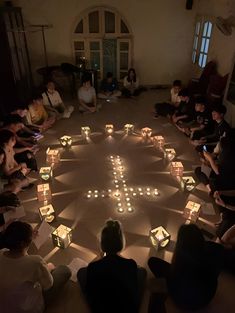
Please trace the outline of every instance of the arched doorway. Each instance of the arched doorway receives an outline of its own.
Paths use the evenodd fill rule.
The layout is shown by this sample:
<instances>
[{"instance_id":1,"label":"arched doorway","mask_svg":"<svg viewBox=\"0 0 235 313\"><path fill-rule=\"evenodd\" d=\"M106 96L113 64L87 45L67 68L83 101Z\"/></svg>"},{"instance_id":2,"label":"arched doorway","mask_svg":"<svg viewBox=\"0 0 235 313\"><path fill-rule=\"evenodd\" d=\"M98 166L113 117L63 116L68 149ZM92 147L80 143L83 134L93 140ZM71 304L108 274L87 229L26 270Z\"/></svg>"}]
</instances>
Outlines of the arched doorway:
<instances>
[{"instance_id":1,"label":"arched doorway","mask_svg":"<svg viewBox=\"0 0 235 313\"><path fill-rule=\"evenodd\" d=\"M112 9L105 7L97 7L88 10L81 15L73 31L73 52L75 64L79 64L80 59L84 58L88 68L97 70L98 78L101 79L105 76L107 72L112 72L118 80L122 79L127 73L129 67L130 68L132 64L132 34L125 20L119 13Z\"/></svg>"}]
</instances>

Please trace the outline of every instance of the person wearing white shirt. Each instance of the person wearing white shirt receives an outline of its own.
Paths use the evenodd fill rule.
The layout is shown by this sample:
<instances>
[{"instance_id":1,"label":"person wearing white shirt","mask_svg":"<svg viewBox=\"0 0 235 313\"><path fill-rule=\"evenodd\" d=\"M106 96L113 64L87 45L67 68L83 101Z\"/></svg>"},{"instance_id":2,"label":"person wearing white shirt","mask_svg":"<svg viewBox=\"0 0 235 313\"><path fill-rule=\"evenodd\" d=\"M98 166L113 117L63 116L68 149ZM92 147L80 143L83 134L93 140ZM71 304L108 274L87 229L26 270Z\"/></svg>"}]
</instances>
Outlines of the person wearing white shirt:
<instances>
[{"instance_id":1,"label":"person wearing white shirt","mask_svg":"<svg viewBox=\"0 0 235 313\"><path fill-rule=\"evenodd\" d=\"M128 74L124 78L123 84L124 88L122 91L123 95L127 97L136 96L138 96L143 89L139 87L139 79L136 74L136 72L134 68L130 68L128 71Z\"/></svg>"},{"instance_id":2,"label":"person wearing white shirt","mask_svg":"<svg viewBox=\"0 0 235 313\"><path fill-rule=\"evenodd\" d=\"M49 112L49 113L52 112L56 113L57 118L61 116L59 115L65 115L62 117L70 117L71 113L73 112L74 108L73 106L68 106L70 107L66 108L61 97L59 93L55 88L55 85L53 81L49 81L46 86L46 90L42 95L43 99L43 103Z\"/></svg>"},{"instance_id":3,"label":"person wearing white shirt","mask_svg":"<svg viewBox=\"0 0 235 313\"><path fill-rule=\"evenodd\" d=\"M27 251L33 239L34 232L31 226L25 222L15 221L10 224L6 229L2 239L3 245L7 250L0 251L0 301L1 313L14 312L20 313L24 312L33 313L42 313L44 309L44 306L51 302L69 279L71 275L70 270L65 266L58 266L57 268L51 263L47 264L40 255L28 255Z\"/></svg>"},{"instance_id":4,"label":"person wearing white shirt","mask_svg":"<svg viewBox=\"0 0 235 313\"><path fill-rule=\"evenodd\" d=\"M78 91L79 111L83 113L92 113L97 112L97 101L95 88L91 86L90 77L89 75L84 75L84 77L82 79L82 85L79 89Z\"/></svg>"}]
</instances>

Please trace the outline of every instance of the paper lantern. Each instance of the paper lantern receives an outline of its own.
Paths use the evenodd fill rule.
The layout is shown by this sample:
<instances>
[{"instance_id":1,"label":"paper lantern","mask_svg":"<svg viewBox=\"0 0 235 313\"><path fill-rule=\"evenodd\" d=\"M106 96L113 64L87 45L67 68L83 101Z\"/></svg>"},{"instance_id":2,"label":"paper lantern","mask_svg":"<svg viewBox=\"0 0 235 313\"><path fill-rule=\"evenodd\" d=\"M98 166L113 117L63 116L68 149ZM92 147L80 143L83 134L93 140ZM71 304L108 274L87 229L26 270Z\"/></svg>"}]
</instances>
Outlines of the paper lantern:
<instances>
[{"instance_id":1,"label":"paper lantern","mask_svg":"<svg viewBox=\"0 0 235 313\"><path fill-rule=\"evenodd\" d=\"M168 161L172 161L175 157L176 155L176 151L172 148L168 148L164 149L164 158L168 160Z\"/></svg>"},{"instance_id":2,"label":"paper lantern","mask_svg":"<svg viewBox=\"0 0 235 313\"><path fill-rule=\"evenodd\" d=\"M72 137L70 136L65 135L60 138L60 142L63 147L71 147L72 143Z\"/></svg>"},{"instance_id":3,"label":"paper lantern","mask_svg":"<svg viewBox=\"0 0 235 313\"><path fill-rule=\"evenodd\" d=\"M108 135L112 135L114 131L114 126L112 124L108 124L105 126L105 130Z\"/></svg>"},{"instance_id":4,"label":"paper lantern","mask_svg":"<svg viewBox=\"0 0 235 313\"><path fill-rule=\"evenodd\" d=\"M188 202L184 210L184 212L183 216L188 220L193 221L191 222L196 222L199 216L200 212L201 205L198 203L192 201L188 201Z\"/></svg>"},{"instance_id":5,"label":"paper lantern","mask_svg":"<svg viewBox=\"0 0 235 313\"><path fill-rule=\"evenodd\" d=\"M72 240L72 229L66 226L61 224L61 225L52 232L52 240L55 247L63 248L63 249L68 247Z\"/></svg>"},{"instance_id":6,"label":"paper lantern","mask_svg":"<svg viewBox=\"0 0 235 313\"><path fill-rule=\"evenodd\" d=\"M165 144L165 140L163 136L154 136L153 139L154 146L157 148L163 148Z\"/></svg>"},{"instance_id":7,"label":"paper lantern","mask_svg":"<svg viewBox=\"0 0 235 313\"><path fill-rule=\"evenodd\" d=\"M159 227L152 229L149 234L150 240L154 248L158 249L157 250L161 247L164 248L170 241L170 235L167 231L163 226L159 226Z\"/></svg>"},{"instance_id":8,"label":"paper lantern","mask_svg":"<svg viewBox=\"0 0 235 313\"><path fill-rule=\"evenodd\" d=\"M174 176L181 176L179 177L183 176L183 174L184 168L182 163L180 162L171 162L171 175Z\"/></svg>"},{"instance_id":9,"label":"paper lantern","mask_svg":"<svg viewBox=\"0 0 235 313\"><path fill-rule=\"evenodd\" d=\"M41 184L37 185L37 193L38 201L46 201L50 200L52 196L51 195L50 185L48 184Z\"/></svg>"},{"instance_id":10,"label":"paper lantern","mask_svg":"<svg viewBox=\"0 0 235 313\"><path fill-rule=\"evenodd\" d=\"M125 124L124 129L124 133L128 135L128 134L132 134L134 130L134 125L132 124Z\"/></svg>"},{"instance_id":11,"label":"paper lantern","mask_svg":"<svg viewBox=\"0 0 235 313\"><path fill-rule=\"evenodd\" d=\"M55 211L52 205L50 204L51 205L44 206L39 208L39 213L41 220L45 220L46 222L50 223L54 220L55 216Z\"/></svg>"},{"instance_id":12,"label":"paper lantern","mask_svg":"<svg viewBox=\"0 0 235 313\"><path fill-rule=\"evenodd\" d=\"M41 179L46 181L52 178L53 174L52 167L41 167L39 173L39 174L41 178Z\"/></svg>"},{"instance_id":13,"label":"paper lantern","mask_svg":"<svg viewBox=\"0 0 235 313\"><path fill-rule=\"evenodd\" d=\"M181 179L181 187L183 191L191 191L195 188L196 184L196 183L193 177L191 176L183 176Z\"/></svg>"},{"instance_id":14,"label":"paper lantern","mask_svg":"<svg viewBox=\"0 0 235 313\"><path fill-rule=\"evenodd\" d=\"M60 151L55 149L52 149L48 148L46 152L46 161L51 164L55 164L60 162Z\"/></svg>"},{"instance_id":15,"label":"paper lantern","mask_svg":"<svg viewBox=\"0 0 235 313\"><path fill-rule=\"evenodd\" d=\"M150 138L152 134L152 129L147 127L143 128L142 127L141 134L144 139L145 138Z\"/></svg>"},{"instance_id":16,"label":"paper lantern","mask_svg":"<svg viewBox=\"0 0 235 313\"><path fill-rule=\"evenodd\" d=\"M90 127L86 126L85 127L81 127L81 133L82 137L86 139L89 138L90 134L91 134L91 130Z\"/></svg>"}]
</instances>

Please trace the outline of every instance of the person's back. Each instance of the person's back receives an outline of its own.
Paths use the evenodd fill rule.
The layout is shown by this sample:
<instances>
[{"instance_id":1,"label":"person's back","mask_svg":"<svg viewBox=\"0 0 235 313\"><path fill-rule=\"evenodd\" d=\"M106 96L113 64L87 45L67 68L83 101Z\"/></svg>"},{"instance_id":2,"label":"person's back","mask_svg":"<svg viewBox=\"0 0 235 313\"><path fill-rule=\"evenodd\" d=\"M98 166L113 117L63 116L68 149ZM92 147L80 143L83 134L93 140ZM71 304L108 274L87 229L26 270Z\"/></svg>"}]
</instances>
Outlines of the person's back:
<instances>
[{"instance_id":1,"label":"person's back","mask_svg":"<svg viewBox=\"0 0 235 313\"><path fill-rule=\"evenodd\" d=\"M109 255L98 261L89 264L87 272L87 290L88 296L93 312L137 312L138 300L137 273L137 265L135 261L131 259L126 259L116 255Z\"/></svg>"}]
</instances>

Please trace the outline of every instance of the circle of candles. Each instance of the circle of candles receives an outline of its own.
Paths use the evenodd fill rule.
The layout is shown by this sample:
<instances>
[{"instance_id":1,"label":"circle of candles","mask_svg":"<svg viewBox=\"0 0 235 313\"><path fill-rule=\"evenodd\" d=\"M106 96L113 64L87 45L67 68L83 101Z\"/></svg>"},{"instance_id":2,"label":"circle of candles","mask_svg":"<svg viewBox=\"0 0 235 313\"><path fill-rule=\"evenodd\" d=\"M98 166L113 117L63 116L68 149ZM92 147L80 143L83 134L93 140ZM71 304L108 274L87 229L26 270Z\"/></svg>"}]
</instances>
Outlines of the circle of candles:
<instances>
[{"instance_id":1,"label":"circle of candles","mask_svg":"<svg viewBox=\"0 0 235 313\"><path fill-rule=\"evenodd\" d=\"M149 192L147 192L147 195L150 196L152 194Z\"/></svg>"},{"instance_id":2,"label":"circle of candles","mask_svg":"<svg viewBox=\"0 0 235 313\"><path fill-rule=\"evenodd\" d=\"M108 189L108 192L111 193L113 191L110 189Z\"/></svg>"},{"instance_id":3,"label":"circle of candles","mask_svg":"<svg viewBox=\"0 0 235 313\"><path fill-rule=\"evenodd\" d=\"M131 195L136 196L137 194L135 192Z\"/></svg>"},{"instance_id":4,"label":"circle of candles","mask_svg":"<svg viewBox=\"0 0 235 313\"><path fill-rule=\"evenodd\" d=\"M93 192L97 194L98 192L98 190L96 190Z\"/></svg>"},{"instance_id":5,"label":"circle of candles","mask_svg":"<svg viewBox=\"0 0 235 313\"><path fill-rule=\"evenodd\" d=\"M120 203L118 203L118 206L121 207L123 205Z\"/></svg>"},{"instance_id":6,"label":"circle of candles","mask_svg":"<svg viewBox=\"0 0 235 313\"><path fill-rule=\"evenodd\" d=\"M158 189L154 189L154 195L158 196L159 194Z\"/></svg>"},{"instance_id":7,"label":"circle of candles","mask_svg":"<svg viewBox=\"0 0 235 313\"><path fill-rule=\"evenodd\" d=\"M97 198L98 198L98 194L95 194L94 197Z\"/></svg>"},{"instance_id":8,"label":"circle of candles","mask_svg":"<svg viewBox=\"0 0 235 313\"><path fill-rule=\"evenodd\" d=\"M124 188L125 193L127 191L129 190L126 188Z\"/></svg>"},{"instance_id":9,"label":"circle of candles","mask_svg":"<svg viewBox=\"0 0 235 313\"><path fill-rule=\"evenodd\" d=\"M122 200L120 199L119 197L117 200L118 202Z\"/></svg>"},{"instance_id":10,"label":"circle of candles","mask_svg":"<svg viewBox=\"0 0 235 313\"><path fill-rule=\"evenodd\" d=\"M119 185L115 185L115 186L118 190L119 186Z\"/></svg>"},{"instance_id":11,"label":"circle of candles","mask_svg":"<svg viewBox=\"0 0 235 313\"><path fill-rule=\"evenodd\" d=\"M128 207L128 212L130 212L130 213L134 211L135 210L131 207Z\"/></svg>"},{"instance_id":12,"label":"circle of candles","mask_svg":"<svg viewBox=\"0 0 235 313\"><path fill-rule=\"evenodd\" d=\"M126 198L126 201L129 202L130 200L130 198Z\"/></svg>"},{"instance_id":13,"label":"circle of candles","mask_svg":"<svg viewBox=\"0 0 235 313\"><path fill-rule=\"evenodd\" d=\"M132 193L134 189L132 188L130 188L130 190Z\"/></svg>"},{"instance_id":14,"label":"circle of candles","mask_svg":"<svg viewBox=\"0 0 235 313\"><path fill-rule=\"evenodd\" d=\"M124 178L124 175L120 175L121 178Z\"/></svg>"},{"instance_id":15,"label":"circle of candles","mask_svg":"<svg viewBox=\"0 0 235 313\"><path fill-rule=\"evenodd\" d=\"M89 194L87 194L87 198L91 198L91 195Z\"/></svg>"},{"instance_id":16,"label":"circle of candles","mask_svg":"<svg viewBox=\"0 0 235 313\"><path fill-rule=\"evenodd\" d=\"M118 181L116 178L114 181L117 185Z\"/></svg>"},{"instance_id":17,"label":"circle of candles","mask_svg":"<svg viewBox=\"0 0 235 313\"><path fill-rule=\"evenodd\" d=\"M123 187L127 187L127 185L125 184L123 184Z\"/></svg>"},{"instance_id":18,"label":"circle of candles","mask_svg":"<svg viewBox=\"0 0 235 313\"><path fill-rule=\"evenodd\" d=\"M116 175L117 175L117 172L114 171L113 174Z\"/></svg>"},{"instance_id":19,"label":"circle of candles","mask_svg":"<svg viewBox=\"0 0 235 313\"><path fill-rule=\"evenodd\" d=\"M127 206L129 206L130 208L131 205L128 201Z\"/></svg>"},{"instance_id":20,"label":"circle of candles","mask_svg":"<svg viewBox=\"0 0 235 313\"><path fill-rule=\"evenodd\" d=\"M129 196L129 194L127 193L125 193L125 196Z\"/></svg>"},{"instance_id":21,"label":"circle of candles","mask_svg":"<svg viewBox=\"0 0 235 313\"><path fill-rule=\"evenodd\" d=\"M142 191L142 188L138 188L138 191Z\"/></svg>"},{"instance_id":22,"label":"circle of candles","mask_svg":"<svg viewBox=\"0 0 235 313\"><path fill-rule=\"evenodd\" d=\"M143 192L140 192L141 197L143 194Z\"/></svg>"},{"instance_id":23,"label":"circle of candles","mask_svg":"<svg viewBox=\"0 0 235 313\"><path fill-rule=\"evenodd\" d=\"M119 198L120 194L119 190L116 190L115 195L117 198L118 196Z\"/></svg>"},{"instance_id":24,"label":"circle of candles","mask_svg":"<svg viewBox=\"0 0 235 313\"><path fill-rule=\"evenodd\" d=\"M90 194L93 192L90 190L87 192Z\"/></svg>"},{"instance_id":25,"label":"circle of candles","mask_svg":"<svg viewBox=\"0 0 235 313\"><path fill-rule=\"evenodd\" d=\"M122 181L124 185L126 182L125 180Z\"/></svg>"},{"instance_id":26,"label":"circle of candles","mask_svg":"<svg viewBox=\"0 0 235 313\"><path fill-rule=\"evenodd\" d=\"M113 156L110 156L110 159L113 159Z\"/></svg>"},{"instance_id":27,"label":"circle of candles","mask_svg":"<svg viewBox=\"0 0 235 313\"><path fill-rule=\"evenodd\" d=\"M150 188L145 189L149 192L150 190Z\"/></svg>"}]
</instances>

